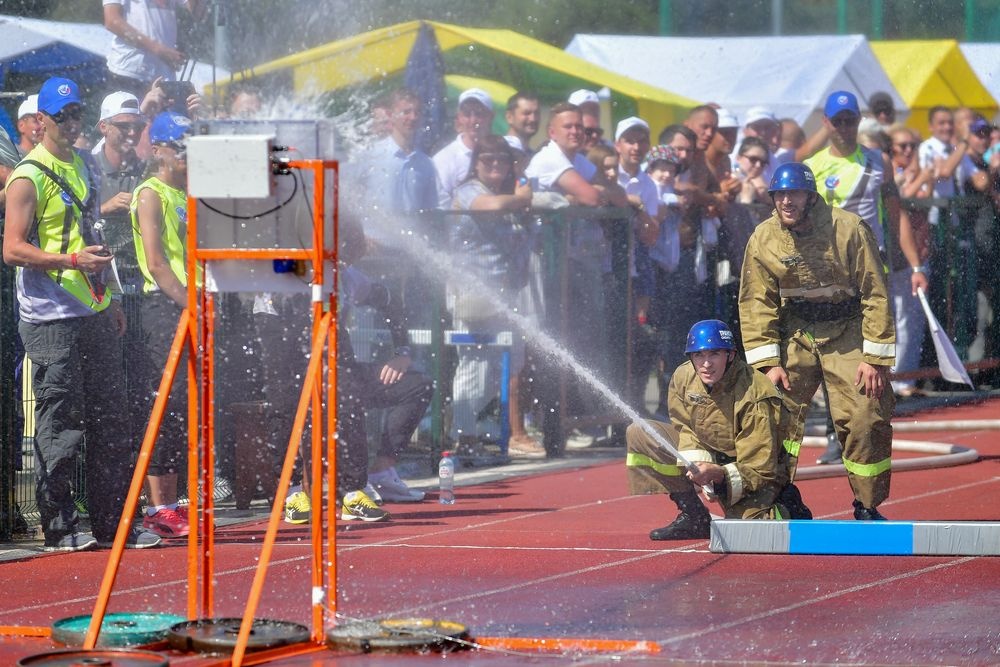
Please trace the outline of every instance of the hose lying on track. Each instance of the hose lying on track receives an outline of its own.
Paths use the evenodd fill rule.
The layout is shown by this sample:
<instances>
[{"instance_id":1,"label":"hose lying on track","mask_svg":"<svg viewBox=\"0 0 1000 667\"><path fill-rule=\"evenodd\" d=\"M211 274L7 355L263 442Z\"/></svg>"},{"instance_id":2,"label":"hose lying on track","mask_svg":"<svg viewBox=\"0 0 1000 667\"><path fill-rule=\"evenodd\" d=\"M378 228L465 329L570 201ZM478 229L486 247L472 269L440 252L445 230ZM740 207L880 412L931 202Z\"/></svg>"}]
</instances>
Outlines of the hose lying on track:
<instances>
[{"instance_id":1,"label":"hose lying on track","mask_svg":"<svg viewBox=\"0 0 1000 667\"><path fill-rule=\"evenodd\" d=\"M980 458L977 450L948 443L924 441L898 440L893 439L892 450L898 452L914 452L932 454L927 456L897 459L892 460L892 471L897 472L955 466L975 462ZM844 464L826 465L798 466L795 476L796 481L840 476L846 474ZM826 447L826 437L808 436L803 439L803 446Z\"/></svg>"}]
</instances>

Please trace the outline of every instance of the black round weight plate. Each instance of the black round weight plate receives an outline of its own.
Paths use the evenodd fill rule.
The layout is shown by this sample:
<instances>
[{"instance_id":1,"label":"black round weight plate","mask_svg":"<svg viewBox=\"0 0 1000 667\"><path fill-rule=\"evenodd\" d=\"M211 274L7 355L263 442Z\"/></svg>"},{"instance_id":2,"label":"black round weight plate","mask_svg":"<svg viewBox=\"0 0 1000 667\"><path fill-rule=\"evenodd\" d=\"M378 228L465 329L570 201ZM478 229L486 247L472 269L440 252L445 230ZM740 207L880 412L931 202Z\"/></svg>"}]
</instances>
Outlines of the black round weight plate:
<instances>
[{"instance_id":1,"label":"black round weight plate","mask_svg":"<svg viewBox=\"0 0 1000 667\"><path fill-rule=\"evenodd\" d=\"M167 634L167 640L173 648L183 651L208 652L230 652L235 648L242 620L238 618L210 618L183 622L172 626ZM308 641L310 637L309 629L304 626L289 622L260 619L253 621L247 647L247 651L255 651Z\"/></svg>"},{"instance_id":2,"label":"black round weight plate","mask_svg":"<svg viewBox=\"0 0 1000 667\"><path fill-rule=\"evenodd\" d=\"M98 640L98 648L136 646L162 640L172 626L185 620L184 617L172 614L148 613L109 613L104 616ZM80 615L57 620L52 626L52 639L72 648L82 646L92 619L92 615Z\"/></svg>"},{"instance_id":3,"label":"black round weight plate","mask_svg":"<svg viewBox=\"0 0 1000 667\"><path fill-rule=\"evenodd\" d=\"M470 638L466 626L447 620L421 618L402 618L377 621L354 621L338 625L327 632L327 645L334 649L360 650L364 652L379 651L403 651L450 650L464 647L462 642Z\"/></svg>"},{"instance_id":4,"label":"black round weight plate","mask_svg":"<svg viewBox=\"0 0 1000 667\"><path fill-rule=\"evenodd\" d=\"M21 659L17 664L18 667L169 667L169 660L163 656L153 652L147 651L119 649L98 649L92 650L74 649L38 654Z\"/></svg>"}]
</instances>

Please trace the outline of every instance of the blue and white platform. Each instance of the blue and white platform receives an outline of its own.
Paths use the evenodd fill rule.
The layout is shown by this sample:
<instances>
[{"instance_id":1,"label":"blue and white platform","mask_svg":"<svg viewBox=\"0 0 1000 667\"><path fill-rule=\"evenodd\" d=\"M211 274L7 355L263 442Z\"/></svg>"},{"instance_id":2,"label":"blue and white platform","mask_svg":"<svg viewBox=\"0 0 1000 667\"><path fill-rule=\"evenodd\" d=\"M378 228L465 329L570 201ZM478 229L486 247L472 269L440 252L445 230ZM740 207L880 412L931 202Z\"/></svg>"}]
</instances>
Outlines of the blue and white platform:
<instances>
[{"instance_id":1,"label":"blue and white platform","mask_svg":"<svg viewBox=\"0 0 1000 667\"><path fill-rule=\"evenodd\" d=\"M854 555L1000 556L1000 522L876 521L801 520L783 521L748 520L713 520L711 526L710 551L719 553Z\"/></svg>"}]
</instances>

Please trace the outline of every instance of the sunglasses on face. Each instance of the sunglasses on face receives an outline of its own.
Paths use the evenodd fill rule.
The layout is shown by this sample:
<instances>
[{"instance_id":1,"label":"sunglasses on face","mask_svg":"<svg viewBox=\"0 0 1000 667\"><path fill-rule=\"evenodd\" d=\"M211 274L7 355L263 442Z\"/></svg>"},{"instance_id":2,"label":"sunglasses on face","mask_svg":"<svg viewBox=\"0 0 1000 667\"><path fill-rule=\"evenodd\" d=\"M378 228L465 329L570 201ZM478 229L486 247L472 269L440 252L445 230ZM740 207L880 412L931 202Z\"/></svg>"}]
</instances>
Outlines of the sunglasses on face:
<instances>
[{"instance_id":1,"label":"sunglasses on face","mask_svg":"<svg viewBox=\"0 0 1000 667\"><path fill-rule=\"evenodd\" d=\"M584 131L586 136L591 136L602 137L604 132L603 128L585 128Z\"/></svg>"},{"instance_id":2,"label":"sunglasses on face","mask_svg":"<svg viewBox=\"0 0 1000 667\"><path fill-rule=\"evenodd\" d=\"M78 121L82 119L83 115L83 111L82 107L77 106L72 108L65 108L55 114L46 114L57 124L62 124L70 120Z\"/></svg>"},{"instance_id":3,"label":"sunglasses on face","mask_svg":"<svg viewBox=\"0 0 1000 667\"><path fill-rule=\"evenodd\" d=\"M141 133L146 126L145 122L138 121L136 122L112 122L110 124L121 132L127 134L131 132Z\"/></svg>"},{"instance_id":4,"label":"sunglasses on face","mask_svg":"<svg viewBox=\"0 0 1000 667\"><path fill-rule=\"evenodd\" d=\"M853 126L859 124L859 118L851 116L845 117L831 119L831 123L834 127L841 128L845 128Z\"/></svg>"},{"instance_id":5,"label":"sunglasses on face","mask_svg":"<svg viewBox=\"0 0 1000 667\"><path fill-rule=\"evenodd\" d=\"M766 166L769 162L768 158L757 156L743 155L743 157L748 160L751 164L756 165Z\"/></svg>"},{"instance_id":6,"label":"sunglasses on face","mask_svg":"<svg viewBox=\"0 0 1000 667\"><path fill-rule=\"evenodd\" d=\"M918 142L901 142L894 145L901 150L905 150L907 149L914 150L919 146Z\"/></svg>"},{"instance_id":7,"label":"sunglasses on face","mask_svg":"<svg viewBox=\"0 0 1000 667\"><path fill-rule=\"evenodd\" d=\"M512 159L508 156L504 155L496 155L484 154L479 156L479 161L483 164L489 166L508 165L512 163Z\"/></svg>"}]
</instances>

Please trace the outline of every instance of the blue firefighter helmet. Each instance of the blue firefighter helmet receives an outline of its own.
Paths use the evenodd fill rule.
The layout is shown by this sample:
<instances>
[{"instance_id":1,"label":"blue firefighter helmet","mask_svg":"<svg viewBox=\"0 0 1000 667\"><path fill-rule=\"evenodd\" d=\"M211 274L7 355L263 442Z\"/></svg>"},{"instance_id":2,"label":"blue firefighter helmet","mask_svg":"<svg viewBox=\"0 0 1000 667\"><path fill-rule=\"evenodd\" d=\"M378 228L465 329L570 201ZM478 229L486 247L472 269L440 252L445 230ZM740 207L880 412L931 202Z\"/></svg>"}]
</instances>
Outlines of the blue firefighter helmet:
<instances>
[{"instance_id":1,"label":"blue firefighter helmet","mask_svg":"<svg viewBox=\"0 0 1000 667\"><path fill-rule=\"evenodd\" d=\"M815 193L817 192L815 177L809 167L802 163L791 162L783 164L776 168L770 183L768 192L772 194L779 191L800 190Z\"/></svg>"},{"instance_id":2,"label":"blue firefighter helmet","mask_svg":"<svg viewBox=\"0 0 1000 667\"><path fill-rule=\"evenodd\" d=\"M688 334L685 355L700 351L717 350L735 350L734 334L727 324L719 320L702 320L693 325Z\"/></svg>"}]
</instances>

